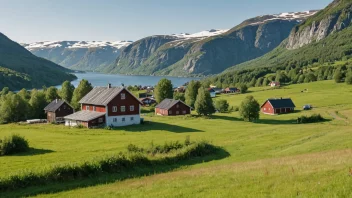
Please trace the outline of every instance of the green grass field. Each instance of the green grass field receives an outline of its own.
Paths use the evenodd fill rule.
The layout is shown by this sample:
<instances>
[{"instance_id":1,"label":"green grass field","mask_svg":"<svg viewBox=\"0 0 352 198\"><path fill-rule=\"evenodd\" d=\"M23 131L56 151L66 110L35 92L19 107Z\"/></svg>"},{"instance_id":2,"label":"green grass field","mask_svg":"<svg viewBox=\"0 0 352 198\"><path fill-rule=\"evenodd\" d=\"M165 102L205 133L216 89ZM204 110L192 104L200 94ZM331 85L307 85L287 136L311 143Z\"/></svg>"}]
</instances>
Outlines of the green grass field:
<instances>
[{"instance_id":1,"label":"green grass field","mask_svg":"<svg viewBox=\"0 0 352 198\"><path fill-rule=\"evenodd\" d=\"M257 123L242 122L237 112L226 114L216 114L210 118L184 117L161 117L146 115L144 125L127 127L116 130L89 129L71 129L58 125L20 125L16 124L0 125L0 137L15 133L25 136L33 149L29 153L13 156L0 157L0 178L30 170L37 171L59 164L72 163L79 163L92 160L98 157L115 154L126 149L129 143L145 147L151 143L162 144L166 141L184 140L188 136L193 140L208 140L226 150L230 155L197 162L179 164L167 170L155 170L150 173L141 172L136 178L123 179L118 175L105 175L84 180L44 185L8 192L1 193L0 197L12 196L67 197L258 197L352 197L352 119L352 87L344 84L336 84L330 81L312 83L287 86L280 89L253 88L245 95L223 95L215 99L227 99L232 106L239 106L246 95L253 95L261 104L268 98L291 97L296 105L298 112L291 114L275 116L262 115ZM318 113L329 120L322 123L295 125L295 119L302 115L308 115ZM310 111L299 111L304 104L312 104L314 109Z\"/></svg>"}]
</instances>

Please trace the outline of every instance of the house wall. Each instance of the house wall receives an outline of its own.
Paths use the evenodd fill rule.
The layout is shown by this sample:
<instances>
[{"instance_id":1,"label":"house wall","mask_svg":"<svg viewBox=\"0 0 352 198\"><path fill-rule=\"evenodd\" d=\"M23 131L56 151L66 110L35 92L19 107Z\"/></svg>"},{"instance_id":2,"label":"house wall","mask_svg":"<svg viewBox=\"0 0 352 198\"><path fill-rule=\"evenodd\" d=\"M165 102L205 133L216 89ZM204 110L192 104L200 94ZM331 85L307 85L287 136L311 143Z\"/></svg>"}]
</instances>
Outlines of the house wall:
<instances>
[{"instance_id":1,"label":"house wall","mask_svg":"<svg viewBox=\"0 0 352 198\"><path fill-rule=\"evenodd\" d=\"M269 114L275 114L274 109L270 103L270 102L267 101L264 105L262 105L261 109L262 113Z\"/></svg>"},{"instance_id":2,"label":"house wall","mask_svg":"<svg viewBox=\"0 0 352 198\"><path fill-rule=\"evenodd\" d=\"M155 114L158 115L168 116L168 110L165 109L155 108Z\"/></svg>"},{"instance_id":3,"label":"house wall","mask_svg":"<svg viewBox=\"0 0 352 198\"><path fill-rule=\"evenodd\" d=\"M93 107L95 106L96 110L94 111L101 112L106 112L105 106L92 105L86 104L82 104L82 110L86 110L86 107L89 106L89 111L93 111Z\"/></svg>"},{"instance_id":4,"label":"house wall","mask_svg":"<svg viewBox=\"0 0 352 198\"><path fill-rule=\"evenodd\" d=\"M134 115L130 115L112 116L108 116L107 119L106 125L108 126L112 126L116 127L125 126L131 125L140 124L140 115L138 114ZM124 121L123 122L123 117L126 120Z\"/></svg>"},{"instance_id":5,"label":"house wall","mask_svg":"<svg viewBox=\"0 0 352 198\"><path fill-rule=\"evenodd\" d=\"M47 112L47 122L51 122L50 123L55 121L56 120L56 116L54 112Z\"/></svg>"},{"instance_id":6,"label":"house wall","mask_svg":"<svg viewBox=\"0 0 352 198\"><path fill-rule=\"evenodd\" d=\"M84 121L68 120L67 118L65 121L65 126L69 126L73 127L78 125L82 125L88 128L101 125L105 124L105 115L104 115L100 117L95 119L88 122ZM100 122L99 120L101 117L102 121Z\"/></svg>"},{"instance_id":7,"label":"house wall","mask_svg":"<svg viewBox=\"0 0 352 198\"><path fill-rule=\"evenodd\" d=\"M178 102L172 107L168 110L165 109L155 108L155 111L156 115L170 116L185 115L190 114L191 112L191 108L181 102Z\"/></svg>"},{"instance_id":8,"label":"house wall","mask_svg":"<svg viewBox=\"0 0 352 198\"><path fill-rule=\"evenodd\" d=\"M50 122L55 122L57 118L58 118L62 117L61 118L74 113L74 111L72 107L65 103L63 105L54 112L47 112L47 121Z\"/></svg>"},{"instance_id":9,"label":"house wall","mask_svg":"<svg viewBox=\"0 0 352 198\"><path fill-rule=\"evenodd\" d=\"M140 114L140 102L135 97L125 90L123 90L112 100L110 102L107 106L108 112L108 117L115 116L129 115L133 115ZM117 112L113 112L113 106L117 106ZM125 112L121 112L121 106L125 106ZM124 98L126 99L121 99L121 94L124 93L126 97ZM134 110L132 111L130 111L130 106L132 105L134 106Z\"/></svg>"}]
</instances>

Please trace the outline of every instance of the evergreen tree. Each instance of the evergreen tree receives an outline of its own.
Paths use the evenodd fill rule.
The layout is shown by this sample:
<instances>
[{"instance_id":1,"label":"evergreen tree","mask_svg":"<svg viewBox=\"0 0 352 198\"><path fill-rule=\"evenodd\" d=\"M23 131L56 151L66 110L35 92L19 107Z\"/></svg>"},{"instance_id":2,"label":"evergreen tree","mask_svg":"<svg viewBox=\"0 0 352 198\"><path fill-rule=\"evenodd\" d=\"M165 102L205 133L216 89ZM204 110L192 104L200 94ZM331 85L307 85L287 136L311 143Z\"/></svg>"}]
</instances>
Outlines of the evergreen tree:
<instances>
[{"instance_id":1,"label":"evergreen tree","mask_svg":"<svg viewBox=\"0 0 352 198\"><path fill-rule=\"evenodd\" d=\"M262 85L263 86L265 87L268 86L269 83L268 78L264 78Z\"/></svg>"},{"instance_id":2,"label":"evergreen tree","mask_svg":"<svg viewBox=\"0 0 352 198\"><path fill-rule=\"evenodd\" d=\"M47 102L49 103L53 101L54 100L59 98L58 91L59 90L55 87L52 86L48 88L45 92L45 97Z\"/></svg>"},{"instance_id":3,"label":"evergreen tree","mask_svg":"<svg viewBox=\"0 0 352 198\"><path fill-rule=\"evenodd\" d=\"M281 71L277 71L276 77L275 78L275 82L282 82L282 75Z\"/></svg>"},{"instance_id":4,"label":"evergreen tree","mask_svg":"<svg viewBox=\"0 0 352 198\"><path fill-rule=\"evenodd\" d=\"M39 91L35 89L34 88L31 92L31 97L29 101L29 103L31 110L31 117L36 119L45 118L44 108L46 107L48 103L46 100L45 94L41 91Z\"/></svg>"},{"instance_id":5,"label":"evergreen tree","mask_svg":"<svg viewBox=\"0 0 352 198\"><path fill-rule=\"evenodd\" d=\"M256 79L257 78L253 77L248 86L250 87L254 87L256 83Z\"/></svg>"},{"instance_id":6,"label":"evergreen tree","mask_svg":"<svg viewBox=\"0 0 352 198\"><path fill-rule=\"evenodd\" d=\"M246 84L241 84L239 85L240 93L242 93L242 94L247 92L248 88Z\"/></svg>"},{"instance_id":7,"label":"evergreen tree","mask_svg":"<svg viewBox=\"0 0 352 198\"><path fill-rule=\"evenodd\" d=\"M73 94L75 87L69 82L71 81L65 81L62 85L62 87L60 91L60 97L64 100L70 103L72 99Z\"/></svg>"},{"instance_id":8,"label":"evergreen tree","mask_svg":"<svg viewBox=\"0 0 352 198\"><path fill-rule=\"evenodd\" d=\"M185 94L185 103L190 106L193 107L197 97L198 91L201 86L201 83L199 81L195 81L193 80L191 81L190 81L187 87Z\"/></svg>"},{"instance_id":9,"label":"evergreen tree","mask_svg":"<svg viewBox=\"0 0 352 198\"><path fill-rule=\"evenodd\" d=\"M215 110L212 99L210 95L210 92L205 89L202 87L198 89L198 94L195 103L195 108L196 112L200 115L210 115L216 112L215 111Z\"/></svg>"},{"instance_id":10,"label":"evergreen tree","mask_svg":"<svg viewBox=\"0 0 352 198\"><path fill-rule=\"evenodd\" d=\"M171 80L164 78L159 81L155 89L155 98L158 103L159 103L165 99L169 99L173 98L173 86Z\"/></svg>"},{"instance_id":11,"label":"evergreen tree","mask_svg":"<svg viewBox=\"0 0 352 198\"><path fill-rule=\"evenodd\" d=\"M255 86L258 87L262 86L263 80L263 78L262 77L258 78L258 80L256 82Z\"/></svg>"},{"instance_id":12,"label":"evergreen tree","mask_svg":"<svg viewBox=\"0 0 352 198\"><path fill-rule=\"evenodd\" d=\"M77 110L81 109L80 108L80 106L79 101L93 89L92 85L87 80L83 79L82 79L79 84L78 87L74 90L72 98L71 105Z\"/></svg>"},{"instance_id":13,"label":"evergreen tree","mask_svg":"<svg viewBox=\"0 0 352 198\"><path fill-rule=\"evenodd\" d=\"M255 100L253 96L247 96L244 101L243 100L240 106L239 112L242 118L246 121L254 121L258 119L259 119L260 106L258 102Z\"/></svg>"},{"instance_id":14,"label":"evergreen tree","mask_svg":"<svg viewBox=\"0 0 352 198\"><path fill-rule=\"evenodd\" d=\"M303 74L299 76L297 83L303 83L305 79L305 76Z\"/></svg>"}]
</instances>

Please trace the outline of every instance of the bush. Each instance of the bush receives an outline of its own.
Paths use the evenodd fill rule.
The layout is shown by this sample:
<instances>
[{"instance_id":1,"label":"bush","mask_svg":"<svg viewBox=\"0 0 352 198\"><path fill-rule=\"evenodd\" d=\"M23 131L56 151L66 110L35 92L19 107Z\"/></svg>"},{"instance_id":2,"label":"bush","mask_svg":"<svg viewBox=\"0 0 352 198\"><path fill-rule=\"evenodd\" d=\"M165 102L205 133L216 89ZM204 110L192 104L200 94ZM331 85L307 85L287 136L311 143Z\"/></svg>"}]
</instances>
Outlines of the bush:
<instances>
[{"instance_id":1,"label":"bush","mask_svg":"<svg viewBox=\"0 0 352 198\"><path fill-rule=\"evenodd\" d=\"M216 110L217 110L221 113L224 113L229 111L229 102L228 104L227 100L218 100L215 102L215 106Z\"/></svg>"},{"instance_id":2,"label":"bush","mask_svg":"<svg viewBox=\"0 0 352 198\"><path fill-rule=\"evenodd\" d=\"M308 123L313 123L325 121L325 119L319 114L314 114L311 116L302 116L297 119L297 123L301 124Z\"/></svg>"},{"instance_id":3,"label":"bush","mask_svg":"<svg viewBox=\"0 0 352 198\"><path fill-rule=\"evenodd\" d=\"M29 150L29 145L27 140L23 137L19 135L15 134L9 137L6 137L2 140L0 140L0 156L3 155L9 155L18 153L25 152Z\"/></svg>"},{"instance_id":4,"label":"bush","mask_svg":"<svg viewBox=\"0 0 352 198\"><path fill-rule=\"evenodd\" d=\"M178 149L173 156L163 155L156 158L148 158L147 154L142 152L130 153L120 153L117 155L101 158L100 160L96 160L89 162L85 162L81 164L68 164L56 166L50 169L46 169L45 171L37 172L25 172L20 175L13 175L7 178L0 179L0 191L20 189L30 186L46 184L50 182L61 182L84 178L88 178L99 174L110 173L117 173L135 170L137 168L142 167L143 169L148 168L153 171L157 165L173 165L182 160L187 160L195 157L199 157L214 154L218 151L219 148L212 145L205 141L195 142L179 150L180 144L178 143L165 143L165 145L159 147L164 149L165 152L174 149ZM136 145L129 145L127 149L137 150L139 149Z\"/></svg>"}]
</instances>

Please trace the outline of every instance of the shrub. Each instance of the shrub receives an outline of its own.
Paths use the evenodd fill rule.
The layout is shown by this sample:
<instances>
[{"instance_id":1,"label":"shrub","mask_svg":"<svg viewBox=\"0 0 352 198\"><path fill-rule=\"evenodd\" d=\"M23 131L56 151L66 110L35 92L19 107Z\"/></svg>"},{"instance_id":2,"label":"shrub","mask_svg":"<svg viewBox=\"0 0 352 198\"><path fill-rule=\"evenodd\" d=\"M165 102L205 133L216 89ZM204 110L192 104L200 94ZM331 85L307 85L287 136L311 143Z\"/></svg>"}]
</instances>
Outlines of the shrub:
<instances>
[{"instance_id":1,"label":"shrub","mask_svg":"<svg viewBox=\"0 0 352 198\"><path fill-rule=\"evenodd\" d=\"M217 100L215 103L215 107L220 113L224 113L229 111L229 102L228 104L227 100Z\"/></svg>"},{"instance_id":2,"label":"shrub","mask_svg":"<svg viewBox=\"0 0 352 198\"><path fill-rule=\"evenodd\" d=\"M308 123L313 123L325 121L325 119L319 114L314 114L311 116L302 116L297 119L297 123L301 124Z\"/></svg>"},{"instance_id":3,"label":"shrub","mask_svg":"<svg viewBox=\"0 0 352 198\"><path fill-rule=\"evenodd\" d=\"M0 155L9 155L24 152L29 150L29 145L27 140L23 137L19 135L15 134L9 137L5 137L4 139L0 141Z\"/></svg>"},{"instance_id":4,"label":"shrub","mask_svg":"<svg viewBox=\"0 0 352 198\"><path fill-rule=\"evenodd\" d=\"M212 145L205 141L195 142L180 149L180 143L166 143L162 146L152 146L162 148L166 151L178 148L174 155L163 155L157 158L153 158L151 159L147 157L146 153L120 153L113 156L101 158L100 160L96 160L89 162L85 162L81 164L69 164L59 165L41 172L25 172L20 175L13 175L7 178L0 179L0 191L13 190L35 185L42 185L51 182L61 182L90 177L105 173L117 173L135 170L138 167L148 168L153 171L157 165L163 165L174 164L182 160L187 160L196 157L200 157L217 153L219 148ZM127 147L135 151L138 147L134 145L130 146Z\"/></svg>"}]
</instances>

